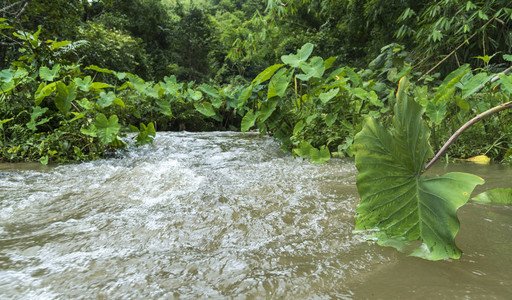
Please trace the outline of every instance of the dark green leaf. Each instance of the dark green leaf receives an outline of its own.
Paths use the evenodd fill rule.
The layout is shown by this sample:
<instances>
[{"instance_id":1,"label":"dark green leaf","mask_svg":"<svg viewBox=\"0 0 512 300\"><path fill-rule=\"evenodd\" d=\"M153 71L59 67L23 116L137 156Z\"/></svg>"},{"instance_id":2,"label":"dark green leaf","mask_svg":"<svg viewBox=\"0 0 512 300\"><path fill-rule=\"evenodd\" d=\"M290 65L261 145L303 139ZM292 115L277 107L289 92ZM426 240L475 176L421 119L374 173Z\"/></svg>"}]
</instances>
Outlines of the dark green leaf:
<instances>
[{"instance_id":1,"label":"dark green leaf","mask_svg":"<svg viewBox=\"0 0 512 300\"><path fill-rule=\"evenodd\" d=\"M72 82L67 86L60 81L56 83L57 93L54 100L56 106L63 114L67 114L71 108L71 103L76 97L76 92L77 88L74 82Z\"/></svg>"},{"instance_id":2,"label":"dark green leaf","mask_svg":"<svg viewBox=\"0 0 512 300\"><path fill-rule=\"evenodd\" d=\"M246 115L243 118L241 124L241 131L244 132L248 131L251 127L253 127L255 123L257 118L259 115L259 111L255 113L254 113L252 109L248 111L247 111Z\"/></svg>"},{"instance_id":3,"label":"dark green leaf","mask_svg":"<svg viewBox=\"0 0 512 300\"><path fill-rule=\"evenodd\" d=\"M118 123L118 119L117 115L113 115L108 118L103 114L101 113L96 116L95 124L94 124L97 130L97 136L100 140L102 144L107 145L115 140L120 129L120 125Z\"/></svg>"},{"instance_id":4,"label":"dark green leaf","mask_svg":"<svg viewBox=\"0 0 512 300\"><path fill-rule=\"evenodd\" d=\"M504 204L508 205L512 204L512 188L497 188L488 190L475 196L471 200L475 202L487 204Z\"/></svg>"}]
</instances>

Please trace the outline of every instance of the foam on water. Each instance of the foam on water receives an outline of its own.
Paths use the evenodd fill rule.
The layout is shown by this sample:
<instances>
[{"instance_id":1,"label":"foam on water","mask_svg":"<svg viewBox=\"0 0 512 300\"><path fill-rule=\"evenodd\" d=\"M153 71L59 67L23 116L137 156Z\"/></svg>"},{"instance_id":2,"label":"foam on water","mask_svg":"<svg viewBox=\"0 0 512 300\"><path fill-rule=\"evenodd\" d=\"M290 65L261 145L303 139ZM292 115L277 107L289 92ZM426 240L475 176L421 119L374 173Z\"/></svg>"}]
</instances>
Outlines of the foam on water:
<instances>
[{"instance_id":1,"label":"foam on water","mask_svg":"<svg viewBox=\"0 0 512 300\"><path fill-rule=\"evenodd\" d=\"M356 169L350 160L331 160L327 165L315 165L281 153L278 144L271 139L252 134L222 133L159 133L153 145L133 149L121 158L32 170L4 171L0 184L0 298L31 299L76 298L241 298L335 298L370 297L363 288L364 282L373 280L374 274L400 264L404 258L392 250L361 242L352 234L354 211L358 198L355 183Z\"/></svg>"}]
</instances>

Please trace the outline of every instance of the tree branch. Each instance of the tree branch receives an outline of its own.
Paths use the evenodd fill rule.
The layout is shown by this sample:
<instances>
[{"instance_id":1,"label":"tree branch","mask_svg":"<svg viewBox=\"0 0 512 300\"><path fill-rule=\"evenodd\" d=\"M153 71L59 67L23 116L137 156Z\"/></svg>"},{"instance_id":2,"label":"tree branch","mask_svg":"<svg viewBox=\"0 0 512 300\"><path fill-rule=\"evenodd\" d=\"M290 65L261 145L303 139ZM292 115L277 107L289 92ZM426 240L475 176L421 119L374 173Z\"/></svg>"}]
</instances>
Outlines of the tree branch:
<instances>
[{"instance_id":1,"label":"tree branch","mask_svg":"<svg viewBox=\"0 0 512 300\"><path fill-rule=\"evenodd\" d=\"M512 108L512 101L505 103L492 108L478 115L465 124L455 132L437 153L433 159L426 165L423 172L427 171L444 153L450 145L454 142L456 138L472 125L476 123L486 117L493 114L506 109Z\"/></svg>"}]
</instances>

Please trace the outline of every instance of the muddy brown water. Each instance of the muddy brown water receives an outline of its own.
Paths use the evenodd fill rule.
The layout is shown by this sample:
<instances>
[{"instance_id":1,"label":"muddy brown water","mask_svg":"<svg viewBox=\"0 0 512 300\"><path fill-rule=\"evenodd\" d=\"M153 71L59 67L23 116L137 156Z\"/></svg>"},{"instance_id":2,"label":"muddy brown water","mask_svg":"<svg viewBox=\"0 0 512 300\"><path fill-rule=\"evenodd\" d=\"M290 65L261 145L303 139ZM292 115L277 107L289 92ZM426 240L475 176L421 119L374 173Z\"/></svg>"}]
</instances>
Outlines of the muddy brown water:
<instances>
[{"instance_id":1,"label":"muddy brown water","mask_svg":"<svg viewBox=\"0 0 512 300\"><path fill-rule=\"evenodd\" d=\"M406 256L393 250L359 240L352 232L355 207L359 199L355 183L357 172L352 160L334 159L321 166L281 153L277 142L254 134L224 133L159 133L153 145L133 149L120 158L77 164L45 167L38 164L0 164L0 299L371 299L509 299L512 292L512 207L469 203L458 211L462 226L456 242L464 252L461 259L432 262ZM512 187L512 167L496 165L481 166L468 164L443 165L439 162L430 173L461 171L477 174L487 180L488 187Z\"/></svg>"}]
</instances>

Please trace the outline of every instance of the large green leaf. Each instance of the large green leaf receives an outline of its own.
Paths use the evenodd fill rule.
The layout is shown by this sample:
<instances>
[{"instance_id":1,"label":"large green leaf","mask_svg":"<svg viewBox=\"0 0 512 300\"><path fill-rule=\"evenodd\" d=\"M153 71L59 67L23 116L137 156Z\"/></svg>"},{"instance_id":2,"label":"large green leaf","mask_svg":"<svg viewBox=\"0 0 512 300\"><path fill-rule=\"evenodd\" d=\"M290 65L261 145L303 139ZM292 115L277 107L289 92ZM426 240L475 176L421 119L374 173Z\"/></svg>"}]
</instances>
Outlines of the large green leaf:
<instances>
[{"instance_id":1,"label":"large green leaf","mask_svg":"<svg viewBox=\"0 0 512 300\"><path fill-rule=\"evenodd\" d=\"M406 90L408 83L404 77L400 82L392 129L388 131L376 120L372 118L367 120L361 132L357 134L354 143L356 151L355 163L359 171L357 185L361 200L356 210L356 230L367 230L373 233L372 237L378 239L380 244L393 247L408 254L432 260L460 257L461 252L455 244L454 239L459 229L459 222L456 215L457 209L467 202L475 186L484 182L480 177L464 173L451 173L435 177L421 176L426 159L433 154L428 142L429 132L421 117L423 112L420 105L411 99L407 99Z\"/></svg>"},{"instance_id":2,"label":"large green leaf","mask_svg":"<svg viewBox=\"0 0 512 300\"><path fill-rule=\"evenodd\" d=\"M116 96L114 92L111 91L107 93L103 92L100 92L99 98L97 102L98 105L103 108L109 107L113 103L116 98Z\"/></svg>"},{"instance_id":3,"label":"large green leaf","mask_svg":"<svg viewBox=\"0 0 512 300\"><path fill-rule=\"evenodd\" d=\"M92 80L91 76L86 76L86 77L82 79L77 77L74 80L75 83L79 89L85 92L88 92L90 89L92 85Z\"/></svg>"},{"instance_id":4,"label":"large green leaf","mask_svg":"<svg viewBox=\"0 0 512 300\"><path fill-rule=\"evenodd\" d=\"M478 91L490 80L495 76L493 75L488 75L485 73L479 73L474 76L465 84L464 85L462 89L462 97L465 98L469 97L469 96Z\"/></svg>"},{"instance_id":5,"label":"large green leaf","mask_svg":"<svg viewBox=\"0 0 512 300\"><path fill-rule=\"evenodd\" d=\"M258 85L264 82L272 77L277 70L283 66L283 64L274 64L266 69L256 76L254 80L252 82L253 85Z\"/></svg>"},{"instance_id":6,"label":"large green leaf","mask_svg":"<svg viewBox=\"0 0 512 300\"><path fill-rule=\"evenodd\" d=\"M50 70L49 68L44 66L39 69L39 75L41 79L48 81L53 81L59 74L60 66L59 64L55 64Z\"/></svg>"},{"instance_id":7,"label":"large green leaf","mask_svg":"<svg viewBox=\"0 0 512 300\"><path fill-rule=\"evenodd\" d=\"M56 85L57 91L57 93L54 100L56 106L62 113L67 114L71 108L71 103L76 97L76 93L77 89L75 83L73 82L69 82L71 83L67 86L63 83L59 81Z\"/></svg>"},{"instance_id":8,"label":"large green leaf","mask_svg":"<svg viewBox=\"0 0 512 300\"><path fill-rule=\"evenodd\" d=\"M288 76L285 74L287 70L286 68L282 68L272 77L268 86L268 90L267 97L269 99L276 96L282 98L284 95L291 79L291 76Z\"/></svg>"},{"instance_id":9,"label":"large green leaf","mask_svg":"<svg viewBox=\"0 0 512 300\"><path fill-rule=\"evenodd\" d=\"M289 65L292 67L297 68L301 63L306 61L308 59L312 52L314 47L312 43L306 43L298 50L297 54L283 55L281 58L282 62Z\"/></svg>"},{"instance_id":10,"label":"large green leaf","mask_svg":"<svg viewBox=\"0 0 512 300\"><path fill-rule=\"evenodd\" d=\"M115 140L120 129L120 125L118 123L118 119L117 115L112 115L107 119L104 114L100 113L96 117L95 123L94 124L97 131L96 132L97 136L104 145L107 145Z\"/></svg>"},{"instance_id":11,"label":"large green leaf","mask_svg":"<svg viewBox=\"0 0 512 300\"><path fill-rule=\"evenodd\" d=\"M241 131L244 132L248 131L251 127L253 127L255 123L258 116L259 116L259 112L258 110L255 114L252 109L248 111L247 111L246 115L243 118L241 124Z\"/></svg>"},{"instance_id":12,"label":"large green leaf","mask_svg":"<svg viewBox=\"0 0 512 300\"><path fill-rule=\"evenodd\" d=\"M436 104L442 101L444 101L452 97L456 89L456 84L459 83L462 78L466 73L470 71L470 67L467 63L448 75L440 86L433 100Z\"/></svg>"},{"instance_id":13,"label":"large green leaf","mask_svg":"<svg viewBox=\"0 0 512 300\"><path fill-rule=\"evenodd\" d=\"M202 114L209 117L215 116L216 114L215 110L213 108L211 103L209 102L205 102L201 103L195 102L194 105L195 109Z\"/></svg>"},{"instance_id":14,"label":"large green leaf","mask_svg":"<svg viewBox=\"0 0 512 300\"><path fill-rule=\"evenodd\" d=\"M475 202L486 204L501 204L512 205L512 188L496 188L494 189L488 190L475 196L471 200Z\"/></svg>"}]
</instances>

